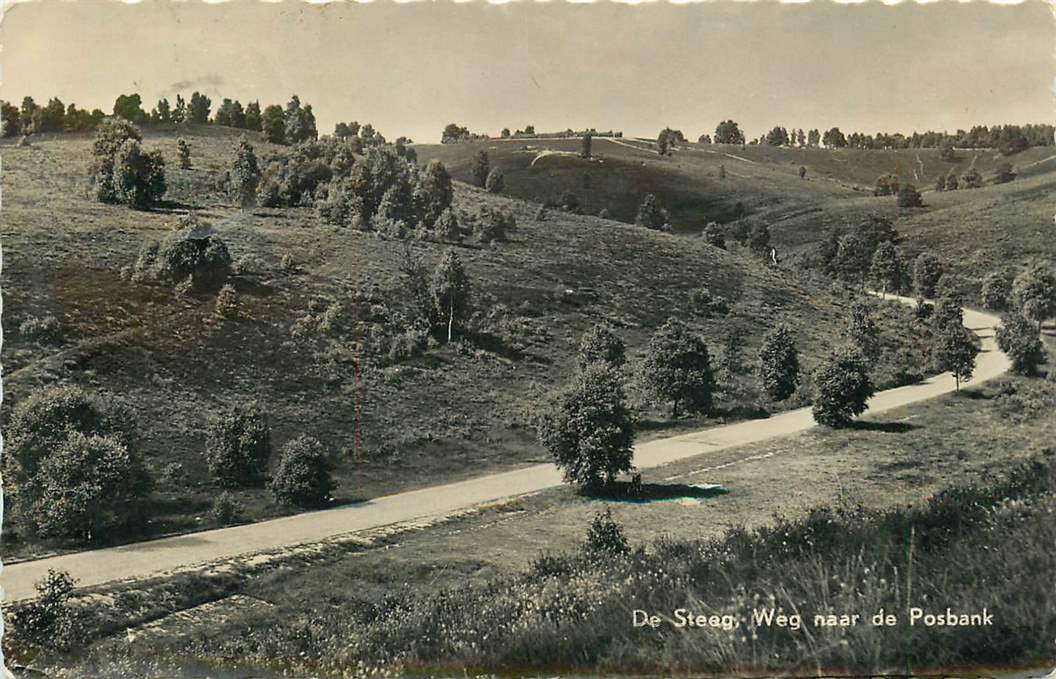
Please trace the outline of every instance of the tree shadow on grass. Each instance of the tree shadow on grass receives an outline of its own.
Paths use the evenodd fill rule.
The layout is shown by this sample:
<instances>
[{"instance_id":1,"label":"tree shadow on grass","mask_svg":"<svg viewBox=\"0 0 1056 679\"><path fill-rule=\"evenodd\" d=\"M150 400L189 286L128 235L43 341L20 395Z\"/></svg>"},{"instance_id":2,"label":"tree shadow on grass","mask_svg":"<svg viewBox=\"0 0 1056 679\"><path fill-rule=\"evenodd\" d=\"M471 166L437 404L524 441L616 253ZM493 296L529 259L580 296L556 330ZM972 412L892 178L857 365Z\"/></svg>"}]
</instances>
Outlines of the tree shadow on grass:
<instances>
[{"instance_id":1,"label":"tree shadow on grass","mask_svg":"<svg viewBox=\"0 0 1056 679\"><path fill-rule=\"evenodd\" d=\"M603 488L591 489L583 489L582 495L591 499L641 504L645 503L686 499L703 499L720 496L727 494L728 490L719 486L704 485L647 483L641 484L639 491L632 496L630 488L632 483L628 481L616 481Z\"/></svg>"},{"instance_id":2,"label":"tree shadow on grass","mask_svg":"<svg viewBox=\"0 0 1056 679\"><path fill-rule=\"evenodd\" d=\"M862 431L875 431L887 433L904 433L921 428L921 426L905 422L880 422L864 420L856 420L850 424L849 428Z\"/></svg>"}]
</instances>

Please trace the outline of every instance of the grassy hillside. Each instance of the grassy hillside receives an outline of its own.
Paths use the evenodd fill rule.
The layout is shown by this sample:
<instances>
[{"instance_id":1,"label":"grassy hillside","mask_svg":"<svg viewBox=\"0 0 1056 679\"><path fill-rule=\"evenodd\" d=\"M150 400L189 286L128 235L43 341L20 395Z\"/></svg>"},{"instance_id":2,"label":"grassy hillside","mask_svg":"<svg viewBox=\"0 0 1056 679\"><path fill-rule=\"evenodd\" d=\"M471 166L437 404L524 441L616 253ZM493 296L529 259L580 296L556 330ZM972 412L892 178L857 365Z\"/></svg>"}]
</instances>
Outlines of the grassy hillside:
<instances>
[{"instance_id":1,"label":"grassy hillside","mask_svg":"<svg viewBox=\"0 0 1056 679\"><path fill-rule=\"evenodd\" d=\"M606 208L613 219L632 223L638 206L646 193L655 193L670 214L677 231L697 231L708 221L728 222L734 219L738 202L754 218L772 224L787 224L781 244L791 246L815 240L817 231L804 226L845 222L863 212L896 212L893 199L871 197L876 177L891 173L925 191L931 191L937 178L955 170L959 176L973 165L988 182L996 165L1006 160L1014 164L1022 179L1046 176L1056 170L1056 155L1051 147L1034 147L1007 159L995 150L958 150L954 161L942 161L938 149L877 150L788 148L759 145L681 145L670 158L657 156L653 142L635 139L598 138L593 139L591 160L580 158L580 139L532 139L492 140L443 145L416 145L420 159L440 158L460 180L469 181L473 158L481 150L486 150L492 165L502 168L506 176L506 191L512 195L536 201L557 203L566 191L574 192L587 212L595 213ZM807 168L806 179L799 179L799 167ZM726 179L720 179L720 165L725 168ZM793 227L803 233L789 234Z\"/></svg>"},{"instance_id":2,"label":"grassy hillside","mask_svg":"<svg viewBox=\"0 0 1056 679\"><path fill-rule=\"evenodd\" d=\"M209 128L182 133L191 142L194 170L178 170L174 133L148 133L143 146L162 150L168 162L169 203L149 213L96 203L86 195L85 177L90 137L37 138L30 147L5 145L4 265L5 315L5 414L40 386L69 382L122 397L135 407L143 437L138 444L158 485L150 531L155 534L211 526L208 510L217 493L202 462L204 419L218 407L256 398L268 409L276 447L301 432L319 437L332 452L339 502L545 459L527 426L527 414L542 393L568 379L580 333L599 320L611 322L626 341L633 363L652 330L672 314L685 317L716 347L731 327L743 331L745 354L750 358L763 332L779 321L793 326L807 369L839 339L847 302L750 257L719 250L700 242L592 217L550 211L544 221L536 221L538 205L457 186L455 203L468 212L484 205L510 208L519 224L508 243L486 248L470 242L456 247L469 271L478 308L499 310L486 320L493 342L430 347L422 356L383 364L357 364L354 346L361 337L322 337L293 332L310 311L357 295L391 302L397 291L403 244L360 232L320 225L310 208L257 209L241 213L215 185L230 161L236 137L227 131ZM133 262L142 244L167 232L189 210L212 224L244 267L232 282L237 290L237 314L220 319L211 294L178 298L171 287L123 280L119 270ZM16 332L23 320L49 314L58 318L64 339L57 345L42 345ZM689 313L691 291L703 286L731 301L730 315L720 320ZM283 512L260 487L235 493L250 520ZM415 241L409 247L431 267L450 246ZM672 424L635 394L639 416L660 427ZM8 555L30 551L13 529L5 533ZM746 403L720 402L720 418ZM260 155L274 151L258 141Z\"/></svg>"},{"instance_id":3,"label":"grassy hillside","mask_svg":"<svg viewBox=\"0 0 1056 679\"><path fill-rule=\"evenodd\" d=\"M1021 265L1035 257L1056 259L1056 244L1051 197L1056 189L1056 166L1041 173L1042 165L1009 183L948 192L927 191L924 195L924 208L899 208L892 197L863 197L826 204L823 210L813 214L793 214L771 222L772 239L781 251L789 254L808 250L833 229L853 225L870 215L885 215L893 220L896 228L905 238L903 246L911 256L923 251L933 252L954 269L977 281L992 270Z\"/></svg>"}]
</instances>

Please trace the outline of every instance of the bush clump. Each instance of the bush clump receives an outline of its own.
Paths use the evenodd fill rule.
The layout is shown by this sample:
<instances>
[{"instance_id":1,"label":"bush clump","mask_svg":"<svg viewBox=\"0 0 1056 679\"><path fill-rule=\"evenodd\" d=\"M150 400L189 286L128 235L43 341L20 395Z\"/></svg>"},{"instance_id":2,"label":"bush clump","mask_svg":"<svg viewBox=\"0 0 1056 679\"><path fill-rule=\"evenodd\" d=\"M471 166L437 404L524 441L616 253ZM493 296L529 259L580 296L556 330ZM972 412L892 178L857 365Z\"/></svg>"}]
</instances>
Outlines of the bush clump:
<instances>
[{"instance_id":1,"label":"bush clump","mask_svg":"<svg viewBox=\"0 0 1056 679\"><path fill-rule=\"evenodd\" d=\"M54 316L49 315L41 317L29 317L19 325L19 332L22 336L45 345L54 345L61 344L63 340L62 330L58 320Z\"/></svg>"},{"instance_id":2,"label":"bush clump","mask_svg":"<svg viewBox=\"0 0 1056 679\"><path fill-rule=\"evenodd\" d=\"M584 551L592 555L613 557L627 555L631 550L621 525L613 517L609 508L595 514L588 529L583 546Z\"/></svg>"},{"instance_id":3,"label":"bush clump","mask_svg":"<svg viewBox=\"0 0 1056 679\"><path fill-rule=\"evenodd\" d=\"M150 241L143 246L133 269L133 280L164 280L174 284L189 279L195 289L214 288L222 285L232 272L232 258L225 243L211 226L191 216L181 220L175 229L167 234L160 242Z\"/></svg>"},{"instance_id":4,"label":"bush clump","mask_svg":"<svg viewBox=\"0 0 1056 679\"><path fill-rule=\"evenodd\" d=\"M287 442L282 451L277 469L269 484L269 488L279 503L303 507L315 507L325 505L331 498L331 493L334 487L331 475L331 467L322 444L316 438L306 435L302 435L297 438Z\"/></svg>"},{"instance_id":5,"label":"bush clump","mask_svg":"<svg viewBox=\"0 0 1056 679\"><path fill-rule=\"evenodd\" d=\"M47 575L35 584L36 598L14 610L11 619L11 640L16 649L23 643L37 649L65 652L72 651L76 644L84 639L82 615L70 602L76 584L68 572L49 569Z\"/></svg>"},{"instance_id":6,"label":"bush clump","mask_svg":"<svg viewBox=\"0 0 1056 679\"><path fill-rule=\"evenodd\" d=\"M270 429L264 412L257 403L246 406L236 406L222 410L209 418L206 429L206 461L213 478L223 487L251 486L260 483L265 476L272 451Z\"/></svg>"},{"instance_id":7,"label":"bush clump","mask_svg":"<svg viewBox=\"0 0 1056 679\"><path fill-rule=\"evenodd\" d=\"M139 528L143 515L143 504L151 488L151 483L140 458L132 448L132 417L121 404L91 395L76 386L57 386L39 391L17 405L7 426L4 467L9 484L8 491L17 520L32 534L84 544L103 541L128 534Z\"/></svg>"}]
</instances>

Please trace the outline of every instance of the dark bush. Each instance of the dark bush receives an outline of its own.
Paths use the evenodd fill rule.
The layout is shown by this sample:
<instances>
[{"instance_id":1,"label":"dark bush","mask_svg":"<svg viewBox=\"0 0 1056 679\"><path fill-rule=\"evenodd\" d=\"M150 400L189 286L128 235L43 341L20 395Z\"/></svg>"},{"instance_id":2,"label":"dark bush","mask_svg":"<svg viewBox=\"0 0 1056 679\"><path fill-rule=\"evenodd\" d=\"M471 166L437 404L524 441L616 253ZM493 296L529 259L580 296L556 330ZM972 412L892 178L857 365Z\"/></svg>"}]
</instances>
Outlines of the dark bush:
<instances>
[{"instance_id":1,"label":"dark bush","mask_svg":"<svg viewBox=\"0 0 1056 679\"><path fill-rule=\"evenodd\" d=\"M76 645L84 640L83 620L79 612L70 602L75 585L74 581L67 572L49 569L47 575L35 584L36 598L14 610L11 619L12 627L10 640L16 646L25 643L38 649L65 652L73 650Z\"/></svg>"},{"instance_id":2,"label":"dark bush","mask_svg":"<svg viewBox=\"0 0 1056 679\"><path fill-rule=\"evenodd\" d=\"M278 466L268 486L279 503L304 507L322 506L328 502L334 486L331 476L331 467L322 444L316 439L306 434L286 443L282 450Z\"/></svg>"},{"instance_id":3,"label":"dark bush","mask_svg":"<svg viewBox=\"0 0 1056 679\"><path fill-rule=\"evenodd\" d=\"M205 458L212 476L221 486L228 487L248 486L258 484L265 476L271 454L270 429L263 411L257 403L245 407L239 406L225 409L211 416L207 424Z\"/></svg>"},{"instance_id":4,"label":"dark bush","mask_svg":"<svg viewBox=\"0 0 1056 679\"><path fill-rule=\"evenodd\" d=\"M621 525L614 520L609 508L595 514L588 529L583 547L586 552L594 555L610 557L628 555L631 550Z\"/></svg>"}]
</instances>

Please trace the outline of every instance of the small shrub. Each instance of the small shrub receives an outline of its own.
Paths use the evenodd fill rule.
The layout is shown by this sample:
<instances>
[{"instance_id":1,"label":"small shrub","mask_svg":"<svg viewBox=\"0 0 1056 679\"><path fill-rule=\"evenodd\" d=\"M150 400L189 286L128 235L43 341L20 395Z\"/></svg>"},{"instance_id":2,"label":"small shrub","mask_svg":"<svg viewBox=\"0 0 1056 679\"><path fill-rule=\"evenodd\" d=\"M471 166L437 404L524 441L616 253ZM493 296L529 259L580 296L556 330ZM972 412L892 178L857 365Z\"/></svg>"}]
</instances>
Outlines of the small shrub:
<instances>
[{"instance_id":1,"label":"small shrub","mask_svg":"<svg viewBox=\"0 0 1056 679\"><path fill-rule=\"evenodd\" d=\"M485 187L488 192L496 194L502 192L505 188L505 181L504 174L500 168L496 167L491 169L486 178Z\"/></svg>"},{"instance_id":2,"label":"small shrub","mask_svg":"<svg viewBox=\"0 0 1056 679\"><path fill-rule=\"evenodd\" d=\"M191 149L189 144L182 137L177 140L177 153L179 165L181 169L192 169L191 153Z\"/></svg>"},{"instance_id":3,"label":"small shrub","mask_svg":"<svg viewBox=\"0 0 1056 679\"><path fill-rule=\"evenodd\" d=\"M694 311L699 314L706 316L724 316L728 314L730 310L730 305L728 300L724 297L720 295L713 295L708 287L701 287L691 291L691 304Z\"/></svg>"},{"instance_id":4,"label":"small shrub","mask_svg":"<svg viewBox=\"0 0 1056 679\"><path fill-rule=\"evenodd\" d=\"M905 184L899 190L897 196L897 203L899 207L908 208L923 207L923 202L920 192L911 184Z\"/></svg>"},{"instance_id":5,"label":"small shrub","mask_svg":"<svg viewBox=\"0 0 1056 679\"><path fill-rule=\"evenodd\" d=\"M215 304L215 311L218 316L223 317L231 316L237 309L237 298L235 288L229 284L225 284L218 293Z\"/></svg>"},{"instance_id":6,"label":"small shrub","mask_svg":"<svg viewBox=\"0 0 1056 679\"><path fill-rule=\"evenodd\" d=\"M19 333L28 339L47 345L61 344L63 339L60 324L54 316L49 315L42 317L29 317L19 325Z\"/></svg>"},{"instance_id":7,"label":"small shrub","mask_svg":"<svg viewBox=\"0 0 1056 679\"><path fill-rule=\"evenodd\" d=\"M111 181L115 202L119 202L138 209L144 209L160 201L166 190L164 167L164 160L160 151L144 152L136 139L127 139L114 156L113 165L113 176Z\"/></svg>"},{"instance_id":8,"label":"small shrub","mask_svg":"<svg viewBox=\"0 0 1056 679\"><path fill-rule=\"evenodd\" d=\"M304 507L320 506L329 501L333 486L331 475L331 467L321 443L311 436L302 435L284 445L278 467L268 486L279 503Z\"/></svg>"},{"instance_id":9,"label":"small shrub","mask_svg":"<svg viewBox=\"0 0 1056 679\"><path fill-rule=\"evenodd\" d=\"M76 583L67 572L49 569L47 575L35 584L36 598L16 609L12 616L13 637L16 642L23 642L39 649L66 652L73 650L76 644L85 639L81 615L70 602Z\"/></svg>"},{"instance_id":10,"label":"small shrub","mask_svg":"<svg viewBox=\"0 0 1056 679\"><path fill-rule=\"evenodd\" d=\"M602 512L598 512L591 521L583 547L587 553L598 556L617 557L629 554L631 550L622 527L612 516L610 509L606 509Z\"/></svg>"},{"instance_id":11,"label":"small shrub","mask_svg":"<svg viewBox=\"0 0 1056 679\"><path fill-rule=\"evenodd\" d=\"M210 510L210 518L216 523L222 526L229 526L240 522L243 517L244 508L229 492L223 491L214 501Z\"/></svg>"},{"instance_id":12,"label":"small shrub","mask_svg":"<svg viewBox=\"0 0 1056 679\"><path fill-rule=\"evenodd\" d=\"M281 257L279 267L280 271L288 274L296 272L297 267L291 254L287 253Z\"/></svg>"},{"instance_id":13,"label":"small shrub","mask_svg":"<svg viewBox=\"0 0 1056 679\"><path fill-rule=\"evenodd\" d=\"M995 338L1000 350L1007 354L1011 362L1012 371L1018 374L1027 375L1035 374L1039 365L1045 360L1045 350L1041 340L1038 327L1018 313L1012 313L1002 318L1002 325L996 330Z\"/></svg>"}]
</instances>

